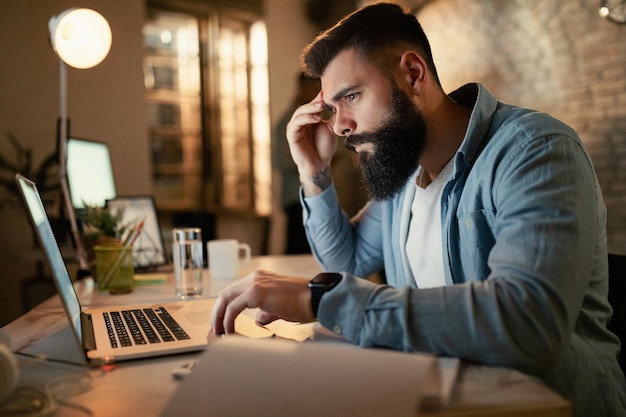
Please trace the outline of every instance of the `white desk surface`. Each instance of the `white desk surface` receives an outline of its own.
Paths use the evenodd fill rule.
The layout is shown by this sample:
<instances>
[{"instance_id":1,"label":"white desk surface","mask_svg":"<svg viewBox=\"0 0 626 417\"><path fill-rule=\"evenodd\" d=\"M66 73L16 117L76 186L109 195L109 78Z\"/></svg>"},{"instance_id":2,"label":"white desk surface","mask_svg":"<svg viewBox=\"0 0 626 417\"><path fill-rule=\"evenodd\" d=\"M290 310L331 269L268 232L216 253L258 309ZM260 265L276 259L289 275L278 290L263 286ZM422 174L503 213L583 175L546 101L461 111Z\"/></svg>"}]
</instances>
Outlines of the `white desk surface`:
<instances>
[{"instance_id":1,"label":"white desk surface","mask_svg":"<svg viewBox=\"0 0 626 417\"><path fill-rule=\"evenodd\" d=\"M79 377L87 375L91 378L91 388L70 398L70 402L90 409L95 417L141 416L152 417L159 416L179 383L172 376L172 371L197 357L199 352L151 359L146 359L105 366L99 369L46 362L36 362L20 357L21 384L52 384L56 378L72 375ZM533 417L572 416L572 411L570 403L535 379L514 370L473 365L463 365L448 408L419 413L428 416L526 416ZM13 352L36 344L41 340L67 327L67 320L56 295L3 328L10 334ZM87 306L113 305L128 302L162 302L175 300L172 277L168 275L167 283L137 286L133 293L122 295L110 295L96 291L89 280L84 280L75 285L82 303ZM240 277L259 268L294 276L311 277L321 270L311 256L305 255L290 256L272 256L254 257L250 263L241 269ZM228 282L212 281L210 275L205 273L205 298L215 297ZM55 415L61 417L86 416L75 408L61 406Z\"/></svg>"}]
</instances>

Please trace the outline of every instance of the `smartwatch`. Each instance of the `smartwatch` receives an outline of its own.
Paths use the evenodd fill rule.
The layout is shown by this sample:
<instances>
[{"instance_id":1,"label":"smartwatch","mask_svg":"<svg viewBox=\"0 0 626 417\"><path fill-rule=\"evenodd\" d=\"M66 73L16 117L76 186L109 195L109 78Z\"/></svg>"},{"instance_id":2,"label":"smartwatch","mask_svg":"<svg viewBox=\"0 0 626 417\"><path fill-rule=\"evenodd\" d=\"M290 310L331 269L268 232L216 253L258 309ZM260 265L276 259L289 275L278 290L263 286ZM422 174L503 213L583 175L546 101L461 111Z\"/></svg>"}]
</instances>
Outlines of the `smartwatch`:
<instances>
[{"instance_id":1,"label":"smartwatch","mask_svg":"<svg viewBox=\"0 0 626 417\"><path fill-rule=\"evenodd\" d=\"M308 283L311 293L311 304L314 316L317 317L318 309L322 296L336 286L342 280L342 275L339 273L324 272L317 275Z\"/></svg>"}]
</instances>

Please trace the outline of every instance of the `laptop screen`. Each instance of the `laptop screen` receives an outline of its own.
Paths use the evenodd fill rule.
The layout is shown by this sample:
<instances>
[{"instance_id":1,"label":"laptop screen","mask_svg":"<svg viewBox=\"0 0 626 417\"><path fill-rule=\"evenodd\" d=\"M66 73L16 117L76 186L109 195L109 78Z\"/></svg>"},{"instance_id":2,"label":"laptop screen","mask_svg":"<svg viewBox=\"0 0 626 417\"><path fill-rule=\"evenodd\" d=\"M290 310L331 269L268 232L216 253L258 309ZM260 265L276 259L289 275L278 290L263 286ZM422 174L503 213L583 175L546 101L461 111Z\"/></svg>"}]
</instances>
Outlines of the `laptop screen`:
<instances>
[{"instance_id":1,"label":"laptop screen","mask_svg":"<svg viewBox=\"0 0 626 417\"><path fill-rule=\"evenodd\" d=\"M112 164L108 145L100 142L74 138L69 138L67 142L66 158L67 168L67 176L72 204L75 209L84 209L86 204L91 206L104 207L107 199L115 198L116 192Z\"/></svg>"},{"instance_id":2,"label":"laptop screen","mask_svg":"<svg viewBox=\"0 0 626 417\"><path fill-rule=\"evenodd\" d=\"M80 316L81 312L80 305L71 280L51 227L42 202L35 184L31 181L19 175L16 175L18 186L24 198L25 203L40 243L44 252L55 281L59 295L63 300L63 304L67 314L79 340L82 344L82 336Z\"/></svg>"}]
</instances>

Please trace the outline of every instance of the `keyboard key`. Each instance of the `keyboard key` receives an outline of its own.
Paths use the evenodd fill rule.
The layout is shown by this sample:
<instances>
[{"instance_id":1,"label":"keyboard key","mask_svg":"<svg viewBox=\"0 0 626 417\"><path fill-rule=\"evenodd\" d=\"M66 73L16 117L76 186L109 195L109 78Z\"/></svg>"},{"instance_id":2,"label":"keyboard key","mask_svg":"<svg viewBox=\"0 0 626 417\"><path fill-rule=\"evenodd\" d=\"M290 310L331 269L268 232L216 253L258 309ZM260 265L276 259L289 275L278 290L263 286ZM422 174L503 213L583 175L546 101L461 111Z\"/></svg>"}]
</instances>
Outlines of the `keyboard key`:
<instances>
[{"instance_id":1,"label":"keyboard key","mask_svg":"<svg viewBox=\"0 0 626 417\"><path fill-rule=\"evenodd\" d=\"M132 337L134 343L138 345L142 345L147 343L147 342L132 314L129 310L122 311L122 315L128 327L129 332Z\"/></svg>"},{"instance_id":2,"label":"keyboard key","mask_svg":"<svg viewBox=\"0 0 626 417\"><path fill-rule=\"evenodd\" d=\"M112 348L122 347L126 347L134 345L142 345L191 339L188 335L169 313L165 307L160 307L155 310L150 308L128 310L107 312L103 313L105 323L111 344Z\"/></svg>"}]
</instances>

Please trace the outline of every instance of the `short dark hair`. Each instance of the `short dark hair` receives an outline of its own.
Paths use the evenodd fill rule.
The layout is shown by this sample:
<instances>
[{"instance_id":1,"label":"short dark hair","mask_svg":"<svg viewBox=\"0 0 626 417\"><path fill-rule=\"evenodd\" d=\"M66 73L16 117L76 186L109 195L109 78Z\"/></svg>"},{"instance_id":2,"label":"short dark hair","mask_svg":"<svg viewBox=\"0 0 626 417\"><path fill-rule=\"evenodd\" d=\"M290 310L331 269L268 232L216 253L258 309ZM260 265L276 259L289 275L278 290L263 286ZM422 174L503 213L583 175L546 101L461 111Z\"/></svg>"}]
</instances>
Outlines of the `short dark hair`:
<instances>
[{"instance_id":1,"label":"short dark hair","mask_svg":"<svg viewBox=\"0 0 626 417\"><path fill-rule=\"evenodd\" d=\"M413 49L425 59L427 66L437 83L439 82L429 42L421 26L416 17L396 4L384 3L377 3L360 9L346 16L334 26L318 35L313 42L306 46L301 55L301 62L303 70L312 77L321 77L327 66L340 52L349 49L353 49L362 57L371 61L384 71L397 62L399 55L407 49Z\"/></svg>"}]
</instances>

